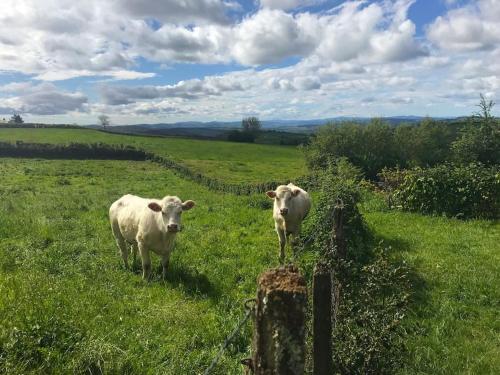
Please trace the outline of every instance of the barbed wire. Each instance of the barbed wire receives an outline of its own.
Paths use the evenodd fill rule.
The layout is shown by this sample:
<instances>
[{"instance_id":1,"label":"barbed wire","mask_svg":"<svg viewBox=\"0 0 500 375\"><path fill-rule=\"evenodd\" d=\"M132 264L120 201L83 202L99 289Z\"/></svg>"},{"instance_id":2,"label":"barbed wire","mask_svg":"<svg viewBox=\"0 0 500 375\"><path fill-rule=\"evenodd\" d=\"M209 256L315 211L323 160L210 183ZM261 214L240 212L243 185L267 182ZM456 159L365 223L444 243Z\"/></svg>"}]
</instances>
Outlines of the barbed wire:
<instances>
[{"instance_id":1,"label":"barbed wire","mask_svg":"<svg viewBox=\"0 0 500 375\"><path fill-rule=\"evenodd\" d=\"M209 375L218 363L224 352L234 338L243 326L248 320L251 316L255 306L256 300L253 298L247 300L244 302L245 312L244 316L240 319L238 323L231 333L227 336L220 348L218 352L212 361L209 367L205 370L204 375ZM249 305L253 304L253 306Z\"/></svg>"}]
</instances>

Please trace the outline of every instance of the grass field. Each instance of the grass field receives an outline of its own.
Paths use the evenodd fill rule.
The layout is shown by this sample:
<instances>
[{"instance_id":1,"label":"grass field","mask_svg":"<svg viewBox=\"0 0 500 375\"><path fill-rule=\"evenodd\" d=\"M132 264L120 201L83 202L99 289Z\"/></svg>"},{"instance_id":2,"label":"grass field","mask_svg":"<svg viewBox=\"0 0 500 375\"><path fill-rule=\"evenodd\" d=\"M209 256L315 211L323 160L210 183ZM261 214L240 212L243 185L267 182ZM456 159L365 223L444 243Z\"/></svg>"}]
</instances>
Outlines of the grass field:
<instances>
[{"instance_id":1,"label":"grass field","mask_svg":"<svg viewBox=\"0 0 500 375\"><path fill-rule=\"evenodd\" d=\"M286 146L276 146L216 141L211 141L176 138L163 138L132 136L111 134L89 129L0 129L0 141L8 141L12 142L20 140L27 142L65 144L73 142L78 143L90 143L103 142L111 144L128 144L155 153L161 156L167 156L203 174L235 183L250 183L270 181L287 181L305 174L305 164L301 153L296 147Z\"/></svg>"},{"instance_id":2,"label":"grass field","mask_svg":"<svg viewBox=\"0 0 500 375\"><path fill-rule=\"evenodd\" d=\"M151 163L114 161L50 161L19 159L1 159L0 164L0 302L0 363L5 363L9 373L69 373L101 366L109 373L151 374L161 372L171 374L195 374L206 368L223 340L243 312L242 301L254 295L256 276L266 268L277 263L278 250L270 211L248 207L248 199L212 192L186 181ZM183 215L184 230L179 234L167 283L160 281L159 276L150 284L142 283L140 275L122 269L116 246L109 227L107 213L109 204L126 192L153 197L165 192L197 201L197 207ZM243 358L249 343L247 331L226 354L216 374L240 373L239 359ZM156 257L153 266L160 266Z\"/></svg>"},{"instance_id":3,"label":"grass field","mask_svg":"<svg viewBox=\"0 0 500 375\"><path fill-rule=\"evenodd\" d=\"M408 330L408 359L400 374L498 374L500 370L500 223L476 220L466 221L398 212L386 212L365 208L364 215L370 227L380 239L393 248L394 254L403 258L415 272L413 284L415 293L409 318L405 324Z\"/></svg>"},{"instance_id":4,"label":"grass field","mask_svg":"<svg viewBox=\"0 0 500 375\"><path fill-rule=\"evenodd\" d=\"M277 264L277 242L270 209L262 209L265 196L243 197L213 192L199 185L180 178L155 164L146 162L15 159L0 159L0 372L17 374L78 373L96 373L100 367L108 374L198 374L207 367L227 333L232 330L243 312L242 301L254 295L256 277L264 270ZM409 316L406 321L408 353L399 374L498 374L500 366L500 222L462 221L386 210L379 200L370 198L361 207L369 226L378 238L391 247L395 258L404 258L412 271L414 293ZM107 211L110 203L127 192L156 198L166 193L197 201L197 207L183 215L184 230L178 236L167 282L160 281L158 269L150 285L142 282L138 266L135 273L124 270L108 224ZM273 173L287 173L268 163L275 152L287 166L298 160L298 151L290 148L222 143L217 142L118 136L87 130L1 129L0 140L64 143L72 133L71 142L96 142L129 143L180 159L186 157L200 168L210 159L218 167L245 159L237 148L244 147L247 158L253 146L274 149L255 156L253 174L263 167L266 179L278 178ZM241 374L239 360L249 355L250 330L248 325L225 354L215 374ZM224 170L214 172L217 178L245 181L241 176ZM168 142L177 147L175 155L163 150ZM153 259L154 267L159 265L158 257Z\"/></svg>"}]
</instances>

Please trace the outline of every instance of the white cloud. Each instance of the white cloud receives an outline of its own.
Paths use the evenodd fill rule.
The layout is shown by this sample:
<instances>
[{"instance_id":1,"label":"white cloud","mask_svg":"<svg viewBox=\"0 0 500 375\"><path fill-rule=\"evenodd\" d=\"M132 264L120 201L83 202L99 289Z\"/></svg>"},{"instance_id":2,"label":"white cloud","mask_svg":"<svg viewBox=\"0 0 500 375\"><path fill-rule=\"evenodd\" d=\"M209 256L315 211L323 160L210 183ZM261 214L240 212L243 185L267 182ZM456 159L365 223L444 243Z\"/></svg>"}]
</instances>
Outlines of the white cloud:
<instances>
[{"instance_id":1,"label":"white cloud","mask_svg":"<svg viewBox=\"0 0 500 375\"><path fill-rule=\"evenodd\" d=\"M210 63L228 63L233 61L249 66L280 62L289 57L310 58L314 56L339 62L360 58L369 61L389 61L410 59L423 53L421 46L414 40L415 26L405 17L409 1L400 0L391 5L375 3L368 5L358 1L347 2L328 13L315 14L304 12L289 14L281 10L266 7L232 25L225 23L227 9L237 7L234 2L217 0L152 2L143 0L119 0L106 2L90 0L84 3L65 0L47 0L42 3L34 0L3 0L0 6L0 70L15 71L35 75L42 80L58 80L86 76L119 77L119 79L151 78L152 74L136 72L135 68L141 58L160 63L171 64L175 62Z\"/></svg>"},{"instance_id":2,"label":"white cloud","mask_svg":"<svg viewBox=\"0 0 500 375\"><path fill-rule=\"evenodd\" d=\"M268 63L278 62L290 56L301 56L309 54L313 49L316 43L310 34L301 26L299 21L291 15L278 10L270 10L264 9L244 21L235 28L235 39L232 54L236 60L245 65L256 65Z\"/></svg>"},{"instance_id":3,"label":"white cloud","mask_svg":"<svg viewBox=\"0 0 500 375\"><path fill-rule=\"evenodd\" d=\"M500 16L499 0L477 0L464 6L462 1L450 5L449 11L431 25L424 36L417 36L416 26L408 17L408 10L415 0L347 1L330 9L325 7L338 3L319 0L271 0L253 1L254 9L242 17L236 2L221 0L150 1L142 0L88 0L84 2L69 0L0 0L0 73L22 72L32 78L32 82L8 84L0 87L0 106L7 110L28 110L51 119L68 117L65 113L78 113L79 118L95 118L94 113L109 113L117 121L133 118L145 122L149 117L216 119L231 118L251 114L273 117L315 117L354 114L361 104L366 116L395 112L398 104L403 104L406 112L432 104L435 111L446 110L458 99L449 92L460 92L466 102L477 99L479 90L490 96L500 96L500 47L498 27ZM66 83L78 89L63 91L54 86L42 86L35 81L60 81L76 77L87 78ZM178 62L188 63L181 68L190 75L204 78L176 81L174 73ZM151 79L160 76L154 84L114 84L109 81ZM211 76L205 66L197 64L225 64L220 71L235 71ZM262 68L264 64L281 64L285 61L299 61L292 65L278 68ZM93 98L93 87L102 95L88 104L87 95ZM313 13L319 3L325 4L322 11Z\"/></svg>"},{"instance_id":4,"label":"white cloud","mask_svg":"<svg viewBox=\"0 0 500 375\"><path fill-rule=\"evenodd\" d=\"M339 62L352 60L358 58L368 62L380 62L403 61L427 54L423 47L415 39L415 25L407 17L408 9L414 1L399 0L389 5L373 3L363 7L364 2L348 2L343 4L338 13L320 20L324 23L323 36L316 52L319 56ZM314 23L310 26L314 28ZM384 23L389 25L384 27Z\"/></svg>"},{"instance_id":5,"label":"white cloud","mask_svg":"<svg viewBox=\"0 0 500 375\"><path fill-rule=\"evenodd\" d=\"M160 1L142 0L116 0L119 9L122 9L131 16L135 18L153 18L161 21L179 24L186 24L202 22L226 23L227 19L225 13L228 9L237 7L236 2L227 2L219 0L164 0Z\"/></svg>"},{"instance_id":6,"label":"white cloud","mask_svg":"<svg viewBox=\"0 0 500 375\"><path fill-rule=\"evenodd\" d=\"M260 0L260 5L264 8L277 9L281 9L286 10L293 9L301 7L305 7L322 3L327 0Z\"/></svg>"},{"instance_id":7,"label":"white cloud","mask_svg":"<svg viewBox=\"0 0 500 375\"><path fill-rule=\"evenodd\" d=\"M99 72L87 70L62 70L60 71L49 71L36 75L34 78L38 80L47 81L59 81L77 77L92 77L97 75L103 77L108 77L113 80L136 80L154 77L157 74L153 73L146 73L128 70L119 70L99 71Z\"/></svg>"},{"instance_id":8,"label":"white cloud","mask_svg":"<svg viewBox=\"0 0 500 375\"><path fill-rule=\"evenodd\" d=\"M22 92L31 88L32 88L33 84L30 82L14 82L4 85L0 86L0 93L17 93Z\"/></svg>"},{"instance_id":9,"label":"white cloud","mask_svg":"<svg viewBox=\"0 0 500 375\"><path fill-rule=\"evenodd\" d=\"M443 49L462 51L482 50L495 48L500 42L500 1L496 0L478 0L463 7L451 10L443 16L439 16L428 28L427 33L429 39L438 46Z\"/></svg>"},{"instance_id":10,"label":"white cloud","mask_svg":"<svg viewBox=\"0 0 500 375\"><path fill-rule=\"evenodd\" d=\"M3 86L1 90L13 93L18 96L7 97L2 100L2 105L4 113L20 112L35 115L53 115L64 114L68 112L79 111L81 112L86 111L86 107L88 100L84 94L80 93L70 93L58 90L55 86L49 83L44 83L37 85L28 85L24 84L12 85Z\"/></svg>"},{"instance_id":11,"label":"white cloud","mask_svg":"<svg viewBox=\"0 0 500 375\"><path fill-rule=\"evenodd\" d=\"M241 83L230 78L220 77L208 77L204 80L194 79L186 81L181 81L174 85L158 86L121 86L103 85L101 88L101 95L105 103L111 105L124 105L133 103L143 100L149 100L161 98L170 98L197 99L210 96L218 96L225 92L232 91L240 91L244 89Z\"/></svg>"}]
</instances>

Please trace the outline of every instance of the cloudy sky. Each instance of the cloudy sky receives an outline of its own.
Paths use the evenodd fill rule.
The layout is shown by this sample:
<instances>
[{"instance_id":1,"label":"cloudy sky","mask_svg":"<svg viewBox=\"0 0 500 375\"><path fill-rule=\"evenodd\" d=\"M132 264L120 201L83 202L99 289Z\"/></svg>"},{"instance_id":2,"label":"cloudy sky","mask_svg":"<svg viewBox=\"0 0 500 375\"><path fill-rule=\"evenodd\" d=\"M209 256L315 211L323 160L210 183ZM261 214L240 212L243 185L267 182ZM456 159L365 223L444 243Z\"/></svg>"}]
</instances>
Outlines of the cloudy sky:
<instances>
[{"instance_id":1,"label":"cloudy sky","mask_svg":"<svg viewBox=\"0 0 500 375\"><path fill-rule=\"evenodd\" d=\"M339 116L377 116L410 115L449 116L467 115L474 111L480 93L500 102L500 0L398 0L360 1L317 0L43 0L0 0L0 119L19 111L28 121L88 124L95 123L99 114L108 114L114 124L168 122L194 120L237 120L249 115L256 115L263 119L309 119ZM494 113L500 114L499 104Z\"/></svg>"}]
</instances>

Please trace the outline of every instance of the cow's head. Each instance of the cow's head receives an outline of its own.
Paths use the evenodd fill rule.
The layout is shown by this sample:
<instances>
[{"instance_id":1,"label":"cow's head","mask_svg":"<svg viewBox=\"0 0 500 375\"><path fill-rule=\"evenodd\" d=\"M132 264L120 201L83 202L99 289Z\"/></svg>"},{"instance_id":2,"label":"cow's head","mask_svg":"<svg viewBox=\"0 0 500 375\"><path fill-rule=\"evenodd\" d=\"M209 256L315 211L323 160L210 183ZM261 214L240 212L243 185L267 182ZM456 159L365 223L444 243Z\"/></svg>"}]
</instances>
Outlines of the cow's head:
<instances>
[{"instance_id":1,"label":"cow's head","mask_svg":"<svg viewBox=\"0 0 500 375\"><path fill-rule=\"evenodd\" d=\"M189 210L195 206L195 201L189 200L182 202L178 197L168 196L162 199L159 203L155 202L148 203L149 208L154 211L161 214L167 231L173 233L180 231L181 227L181 215L183 211Z\"/></svg>"},{"instance_id":2,"label":"cow's head","mask_svg":"<svg viewBox=\"0 0 500 375\"><path fill-rule=\"evenodd\" d=\"M267 196L275 201L275 206L278 208L281 215L284 216L288 215L292 205L291 204L292 200L300 193L300 190L296 188L290 188L289 186L281 185L274 191L270 191L266 192Z\"/></svg>"}]
</instances>

